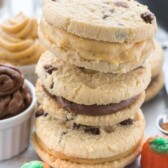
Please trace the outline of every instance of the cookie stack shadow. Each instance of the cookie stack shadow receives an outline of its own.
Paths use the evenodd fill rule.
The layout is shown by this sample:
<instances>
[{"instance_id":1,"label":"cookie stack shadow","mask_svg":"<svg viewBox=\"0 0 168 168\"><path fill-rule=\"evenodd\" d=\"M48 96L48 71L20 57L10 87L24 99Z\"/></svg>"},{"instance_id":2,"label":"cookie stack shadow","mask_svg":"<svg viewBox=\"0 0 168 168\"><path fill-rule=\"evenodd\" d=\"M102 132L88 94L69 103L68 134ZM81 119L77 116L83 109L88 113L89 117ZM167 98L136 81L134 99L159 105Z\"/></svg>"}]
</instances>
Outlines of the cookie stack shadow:
<instances>
[{"instance_id":1,"label":"cookie stack shadow","mask_svg":"<svg viewBox=\"0 0 168 168\"><path fill-rule=\"evenodd\" d=\"M156 18L146 7L133 0L128 1L126 0L119 1L115 0L106 1L102 0L97 1L63 0L56 1L44 0L43 15L39 27L39 33L40 39L48 51L41 56L36 68L36 72L39 78L36 87L36 93L38 101L40 105L39 110L36 114L35 127L36 129L33 135L33 143L37 153L40 158L55 168L122 168L128 165L132 162L139 156L143 142L145 122L142 112L140 108L145 99L145 91L151 80L151 72L150 65L146 63L154 48L153 36L156 34Z\"/></svg>"}]
</instances>

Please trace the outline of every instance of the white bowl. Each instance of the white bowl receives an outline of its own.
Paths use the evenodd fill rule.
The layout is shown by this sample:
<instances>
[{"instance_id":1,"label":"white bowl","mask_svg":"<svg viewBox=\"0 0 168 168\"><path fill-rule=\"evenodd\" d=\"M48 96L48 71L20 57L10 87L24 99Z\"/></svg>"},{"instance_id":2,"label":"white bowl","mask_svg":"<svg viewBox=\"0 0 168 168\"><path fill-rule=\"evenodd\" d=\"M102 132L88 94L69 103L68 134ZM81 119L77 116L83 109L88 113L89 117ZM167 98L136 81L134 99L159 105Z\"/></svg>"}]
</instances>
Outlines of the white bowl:
<instances>
[{"instance_id":1,"label":"white bowl","mask_svg":"<svg viewBox=\"0 0 168 168\"><path fill-rule=\"evenodd\" d=\"M37 75L35 73L36 64L32 64L34 65L19 66L17 68L23 73L25 78L32 82L34 85L37 79Z\"/></svg>"},{"instance_id":2,"label":"white bowl","mask_svg":"<svg viewBox=\"0 0 168 168\"><path fill-rule=\"evenodd\" d=\"M13 117L7 119L1 120L0 121L0 161L4 160L9 159L20 154L22 152L28 147L30 138L30 134L32 127L32 122L33 114L35 111L37 107L37 102L35 96L35 89L33 85L28 80L24 80L26 85L29 89L31 93L32 97L32 101L30 105L26 110L19 114Z\"/></svg>"},{"instance_id":3,"label":"white bowl","mask_svg":"<svg viewBox=\"0 0 168 168\"><path fill-rule=\"evenodd\" d=\"M168 135L168 131L164 130L161 126L161 124L166 123L168 122L168 116L165 114L163 114L159 116L158 117L156 121L156 125L159 130L160 131L165 134Z\"/></svg>"}]
</instances>

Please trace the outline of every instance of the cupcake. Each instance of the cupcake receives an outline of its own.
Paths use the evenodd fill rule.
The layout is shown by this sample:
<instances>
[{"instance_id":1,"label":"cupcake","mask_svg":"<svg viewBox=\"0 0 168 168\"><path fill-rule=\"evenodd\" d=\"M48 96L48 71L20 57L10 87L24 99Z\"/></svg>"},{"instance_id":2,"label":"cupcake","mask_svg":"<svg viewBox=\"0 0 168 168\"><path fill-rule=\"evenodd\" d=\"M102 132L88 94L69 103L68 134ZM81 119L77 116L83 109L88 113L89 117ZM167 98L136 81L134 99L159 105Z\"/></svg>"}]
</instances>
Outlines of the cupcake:
<instances>
[{"instance_id":1,"label":"cupcake","mask_svg":"<svg viewBox=\"0 0 168 168\"><path fill-rule=\"evenodd\" d=\"M0 64L0 150L0 161L3 160L8 159L12 157L17 155L22 152L28 147L29 141L29 137L31 129L31 118L32 114L36 108L36 101L34 93L34 87L29 81L25 80L23 74L16 68L10 65Z\"/></svg>"},{"instance_id":2,"label":"cupcake","mask_svg":"<svg viewBox=\"0 0 168 168\"><path fill-rule=\"evenodd\" d=\"M35 80L34 71L34 67L39 58L44 51L44 49L39 42L38 38L37 29L38 26L37 19L33 17L28 17L23 14L24 13L19 13L19 14L15 16L10 18L2 23L0 27L0 62L3 63L9 63L19 67L24 73L26 77L32 81Z\"/></svg>"}]
</instances>

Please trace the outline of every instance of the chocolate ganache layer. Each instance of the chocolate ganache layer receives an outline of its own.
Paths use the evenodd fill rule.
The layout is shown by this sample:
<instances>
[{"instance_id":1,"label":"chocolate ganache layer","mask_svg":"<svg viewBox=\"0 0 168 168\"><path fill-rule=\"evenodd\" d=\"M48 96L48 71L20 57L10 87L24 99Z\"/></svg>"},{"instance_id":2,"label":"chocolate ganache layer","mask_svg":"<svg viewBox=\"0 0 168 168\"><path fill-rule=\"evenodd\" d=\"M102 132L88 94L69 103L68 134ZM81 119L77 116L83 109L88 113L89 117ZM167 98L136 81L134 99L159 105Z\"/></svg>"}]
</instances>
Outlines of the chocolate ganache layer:
<instances>
[{"instance_id":1,"label":"chocolate ganache layer","mask_svg":"<svg viewBox=\"0 0 168 168\"><path fill-rule=\"evenodd\" d=\"M88 105L90 106L86 105L77 104L73 102L71 102L62 97L57 96L50 94L44 86L43 85L43 89L47 95L56 100L60 106L62 108L70 112L72 112L76 114L86 115L95 116L109 115L110 114L115 113L122 110L127 108L132 104L138 99L140 95L135 96L127 100L124 100L118 103L112 103L108 105Z\"/></svg>"},{"instance_id":2,"label":"chocolate ganache layer","mask_svg":"<svg viewBox=\"0 0 168 168\"><path fill-rule=\"evenodd\" d=\"M32 100L32 98L29 90L25 84L24 86L24 78L21 72L13 66L5 65L0 64L0 120L8 118L16 115L24 111L30 104Z\"/></svg>"}]
</instances>

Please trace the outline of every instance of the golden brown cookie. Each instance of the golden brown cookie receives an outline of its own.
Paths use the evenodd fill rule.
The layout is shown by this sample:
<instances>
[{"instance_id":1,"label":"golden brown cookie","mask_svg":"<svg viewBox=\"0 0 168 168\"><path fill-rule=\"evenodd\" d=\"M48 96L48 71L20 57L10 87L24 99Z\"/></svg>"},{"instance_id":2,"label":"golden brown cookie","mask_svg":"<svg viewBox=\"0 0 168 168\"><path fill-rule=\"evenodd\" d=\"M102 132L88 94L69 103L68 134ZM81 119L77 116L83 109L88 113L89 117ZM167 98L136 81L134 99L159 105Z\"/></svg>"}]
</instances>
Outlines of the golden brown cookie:
<instances>
[{"instance_id":1,"label":"golden brown cookie","mask_svg":"<svg viewBox=\"0 0 168 168\"><path fill-rule=\"evenodd\" d=\"M121 74L103 73L95 71L88 70L74 66L75 65L68 64L60 60L49 52L42 55L36 67L36 71L44 86L50 94L57 96L63 97L69 101L79 104L90 105L96 104L97 105L105 105L113 103L118 103L123 100L127 100L142 93L147 87L150 82L151 74L150 70L150 66L146 67L140 67L126 74Z\"/></svg>"},{"instance_id":2,"label":"golden brown cookie","mask_svg":"<svg viewBox=\"0 0 168 168\"><path fill-rule=\"evenodd\" d=\"M66 0L44 0L43 12L44 16L48 22L56 27L64 30L70 33L80 36L80 37L87 38L99 41L104 41L122 43L124 42L131 43L143 41L153 37L155 34L157 28L156 24L156 20L155 15L151 13L147 7L133 0L91 0L93 1L87 0L70 0L72 1Z\"/></svg>"},{"instance_id":3,"label":"golden brown cookie","mask_svg":"<svg viewBox=\"0 0 168 168\"><path fill-rule=\"evenodd\" d=\"M43 18L41 21L39 28L39 36L43 45L56 56L61 59L68 63L81 67L107 73L107 72L116 73L126 73L142 65L150 55L153 50L154 46L152 38L148 40L136 43L113 43L103 42L92 40L86 39L73 35L55 27L46 22L47 21Z\"/></svg>"},{"instance_id":4,"label":"golden brown cookie","mask_svg":"<svg viewBox=\"0 0 168 168\"><path fill-rule=\"evenodd\" d=\"M130 163L136 158L140 151L143 138L144 126L144 120L143 115L140 110L134 117L131 123L119 124L112 126L108 128L104 127L94 128L75 124L71 125L67 123L63 123L58 120L56 120L49 115L39 116L36 120L35 126L36 128L36 132L33 136L33 143L39 156L45 161L55 167L57 166L59 167L58 163L60 163L60 168L62 164L68 167L71 165L75 166L95 166L110 167L110 165L115 165L117 168L121 166L119 163L123 163L122 159L124 162L123 167ZM50 141L47 140L50 139Z\"/></svg>"}]
</instances>

